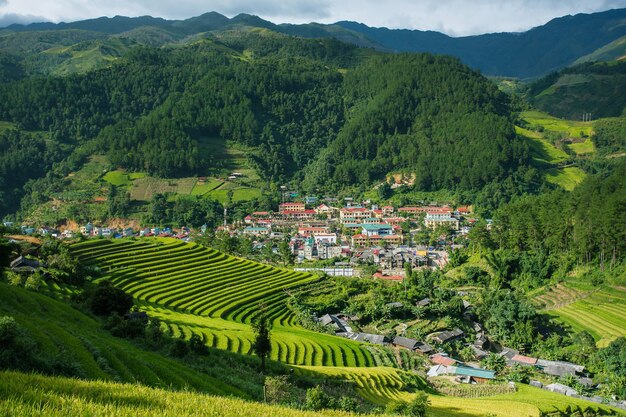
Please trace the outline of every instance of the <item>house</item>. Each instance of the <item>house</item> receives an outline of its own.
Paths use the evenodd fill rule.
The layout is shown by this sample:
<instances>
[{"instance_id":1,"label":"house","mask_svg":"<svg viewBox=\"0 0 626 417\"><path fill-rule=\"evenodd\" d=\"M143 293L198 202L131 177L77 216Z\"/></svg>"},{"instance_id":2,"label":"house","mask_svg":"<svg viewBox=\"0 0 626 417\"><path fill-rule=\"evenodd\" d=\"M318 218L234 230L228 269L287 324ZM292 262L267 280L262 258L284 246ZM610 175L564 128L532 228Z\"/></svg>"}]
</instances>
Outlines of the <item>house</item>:
<instances>
[{"instance_id":1,"label":"house","mask_svg":"<svg viewBox=\"0 0 626 417\"><path fill-rule=\"evenodd\" d=\"M490 354L486 351L475 345L471 344L470 343L469 347L473 350L475 358L478 360L481 360L489 355Z\"/></svg>"},{"instance_id":2,"label":"house","mask_svg":"<svg viewBox=\"0 0 626 417\"><path fill-rule=\"evenodd\" d=\"M328 234L330 228L326 227L299 227L298 230L298 234L304 237L308 237L312 235L323 234Z\"/></svg>"},{"instance_id":3,"label":"house","mask_svg":"<svg viewBox=\"0 0 626 417\"><path fill-rule=\"evenodd\" d=\"M535 365L545 373L549 375L562 377L563 376L571 375L575 375L584 371L584 366L578 365L570 362L562 361L554 361L548 360L538 359Z\"/></svg>"},{"instance_id":4,"label":"house","mask_svg":"<svg viewBox=\"0 0 626 417\"><path fill-rule=\"evenodd\" d=\"M444 331L431 338L436 342L442 344L450 342L464 337L464 332L457 328L451 331Z\"/></svg>"},{"instance_id":5,"label":"house","mask_svg":"<svg viewBox=\"0 0 626 417\"><path fill-rule=\"evenodd\" d=\"M392 206L384 206L383 205L382 210L384 216L389 216L393 215L394 211L394 207Z\"/></svg>"},{"instance_id":6,"label":"house","mask_svg":"<svg viewBox=\"0 0 626 417\"><path fill-rule=\"evenodd\" d=\"M334 329L336 333L351 333L352 331L351 327L343 320L334 315L326 314L319 319L319 323L323 326L330 327Z\"/></svg>"},{"instance_id":7,"label":"house","mask_svg":"<svg viewBox=\"0 0 626 417\"><path fill-rule=\"evenodd\" d=\"M384 345L388 341L386 337L382 335L371 334L367 333L358 333L353 335L353 337L350 337L352 340L364 342L368 342L374 344L380 345Z\"/></svg>"},{"instance_id":8,"label":"house","mask_svg":"<svg viewBox=\"0 0 626 417\"><path fill-rule=\"evenodd\" d=\"M394 346L403 348L408 349L414 351L419 351L422 353L426 353L432 351L432 347L424 343L417 341L417 340L404 337L396 336L391 342Z\"/></svg>"},{"instance_id":9,"label":"house","mask_svg":"<svg viewBox=\"0 0 626 417\"><path fill-rule=\"evenodd\" d=\"M391 225L383 224L362 224L361 228L363 229L361 233L369 237L376 236L389 236L393 234L393 229Z\"/></svg>"},{"instance_id":10,"label":"house","mask_svg":"<svg viewBox=\"0 0 626 417\"><path fill-rule=\"evenodd\" d=\"M429 228L434 229L440 226L446 226L458 230L459 228L459 220L453 217L450 208L430 208L426 210L426 215L424 221L425 226Z\"/></svg>"},{"instance_id":11,"label":"house","mask_svg":"<svg viewBox=\"0 0 626 417\"><path fill-rule=\"evenodd\" d=\"M449 374L448 367L444 365L435 365L431 367L427 373L428 378L429 377L435 377L443 375L447 375Z\"/></svg>"},{"instance_id":12,"label":"house","mask_svg":"<svg viewBox=\"0 0 626 417\"><path fill-rule=\"evenodd\" d=\"M314 209L318 215L324 215L328 218L331 218L334 213L335 213L337 209L329 206L325 204L322 204Z\"/></svg>"},{"instance_id":13,"label":"house","mask_svg":"<svg viewBox=\"0 0 626 417\"><path fill-rule=\"evenodd\" d=\"M438 365L442 365L447 367L449 366L453 366L459 362L454 359L440 354L430 355L429 360L433 363Z\"/></svg>"},{"instance_id":14,"label":"house","mask_svg":"<svg viewBox=\"0 0 626 417\"><path fill-rule=\"evenodd\" d=\"M333 233L315 233L314 232L313 237L316 243L323 243L336 244L337 242L337 235Z\"/></svg>"},{"instance_id":15,"label":"house","mask_svg":"<svg viewBox=\"0 0 626 417\"><path fill-rule=\"evenodd\" d=\"M270 231L270 229L263 227L247 227L243 230L243 234L246 235L261 236L265 236L269 235Z\"/></svg>"},{"instance_id":16,"label":"house","mask_svg":"<svg viewBox=\"0 0 626 417\"><path fill-rule=\"evenodd\" d=\"M40 262L36 260L32 259L25 258L24 256L20 256L14 260L10 263L10 267L13 272L22 273L20 272L31 273L37 271L41 266Z\"/></svg>"},{"instance_id":17,"label":"house","mask_svg":"<svg viewBox=\"0 0 626 417\"><path fill-rule=\"evenodd\" d=\"M343 224L345 219L354 219L360 221L364 219L373 217L371 210L366 208L356 207L349 207L345 208L342 208L339 213Z\"/></svg>"},{"instance_id":18,"label":"house","mask_svg":"<svg viewBox=\"0 0 626 417\"><path fill-rule=\"evenodd\" d=\"M392 309L396 309L401 308L403 307L403 303L399 302L391 302L386 304L386 307L388 307Z\"/></svg>"},{"instance_id":19,"label":"house","mask_svg":"<svg viewBox=\"0 0 626 417\"><path fill-rule=\"evenodd\" d=\"M426 210L426 207L406 206L408 207L400 207L398 210L399 213L404 213L412 217L416 217L418 215L422 213Z\"/></svg>"},{"instance_id":20,"label":"house","mask_svg":"<svg viewBox=\"0 0 626 417\"><path fill-rule=\"evenodd\" d=\"M365 246L368 242L368 236L367 236L363 234L358 234L351 237L351 243L353 247L361 246Z\"/></svg>"},{"instance_id":21,"label":"house","mask_svg":"<svg viewBox=\"0 0 626 417\"><path fill-rule=\"evenodd\" d=\"M544 389L553 392L564 395L570 396L575 395L577 394L576 390L570 387L563 384L558 383L554 383L552 384L546 385Z\"/></svg>"},{"instance_id":22,"label":"house","mask_svg":"<svg viewBox=\"0 0 626 417\"><path fill-rule=\"evenodd\" d=\"M314 196L308 196L306 197L305 198L305 204L312 205L318 202L318 198Z\"/></svg>"},{"instance_id":23,"label":"house","mask_svg":"<svg viewBox=\"0 0 626 417\"><path fill-rule=\"evenodd\" d=\"M538 358L534 358L518 354L516 354L508 361L506 362L510 365L514 365L516 364L528 366L535 366L537 363Z\"/></svg>"},{"instance_id":24,"label":"house","mask_svg":"<svg viewBox=\"0 0 626 417\"><path fill-rule=\"evenodd\" d=\"M304 203L294 202L286 202L288 203L283 203L279 205L279 211L280 213L287 212L300 211L304 211L305 209L305 205Z\"/></svg>"},{"instance_id":25,"label":"house","mask_svg":"<svg viewBox=\"0 0 626 417\"><path fill-rule=\"evenodd\" d=\"M432 300L428 298L424 298L416 303L416 306L421 307L425 307L431 304Z\"/></svg>"}]
</instances>

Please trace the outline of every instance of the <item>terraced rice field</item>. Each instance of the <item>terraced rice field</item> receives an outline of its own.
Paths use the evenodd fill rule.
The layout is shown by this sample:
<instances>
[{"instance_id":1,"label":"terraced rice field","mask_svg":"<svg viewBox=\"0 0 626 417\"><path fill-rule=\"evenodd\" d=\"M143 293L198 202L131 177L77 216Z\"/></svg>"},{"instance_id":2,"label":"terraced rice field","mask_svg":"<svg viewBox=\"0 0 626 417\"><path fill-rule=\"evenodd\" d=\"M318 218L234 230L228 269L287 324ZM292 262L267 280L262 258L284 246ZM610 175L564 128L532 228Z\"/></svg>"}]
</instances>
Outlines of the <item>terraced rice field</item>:
<instances>
[{"instance_id":1,"label":"terraced rice field","mask_svg":"<svg viewBox=\"0 0 626 417\"><path fill-rule=\"evenodd\" d=\"M524 385L518 384L518 391L514 393L496 395L477 398L464 398L440 395L427 388L425 381L423 385L417 388L429 391L429 399L431 404L428 409L428 416L435 417L461 416L466 417L474 416L481 417L488 415L507 417L520 417L539 416L544 412L563 410L567 408L584 410L588 409L597 410L601 408L606 412L615 411L609 408L577 399L569 398L561 395ZM393 368L380 367L376 368L344 368L322 367L296 367L296 372L303 375L312 374L323 375L327 377L344 379L355 383L357 392L365 398L376 404L384 405L391 401L410 401L414 394L407 389L402 377L403 371Z\"/></svg>"},{"instance_id":2,"label":"terraced rice field","mask_svg":"<svg viewBox=\"0 0 626 417\"><path fill-rule=\"evenodd\" d=\"M542 309L569 327L571 331L576 332L586 330L592 334L600 347L606 346L617 337L626 336L626 292L621 289L607 286L600 288L587 287L574 283L561 283L538 296L534 299L538 307Z\"/></svg>"},{"instance_id":3,"label":"terraced rice field","mask_svg":"<svg viewBox=\"0 0 626 417\"><path fill-rule=\"evenodd\" d=\"M587 297L552 311L558 318L570 327L574 331L578 331L587 330L593 335L600 347L604 347L616 338L626 336L626 293L613 288L607 288L593 293Z\"/></svg>"},{"instance_id":4,"label":"terraced rice field","mask_svg":"<svg viewBox=\"0 0 626 417\"><path fill-rule=\"evenodd\" d=\"M173 239L150 239L135 240L93 240L74 245L71 251L85 263L98 266L114 284L133 295L142 309L160 320L174 335L190 338L193 333L199 335L207 345L244 354L250 353L253 336L249 323L259 314L259 305L263 303L274 327L271 358L288 364L330 366L372 366L378 363L365 345L350 340L306 330L295 325L295 317L287 307L288 292L318 281L317 277L233 257L194 243L187 243Z\"/></svg>"},{"instance_id":5,"label":"terraced rice field","mask_svg":"<svg viewBox=\"0 0 626 417\"><path fill-rule=\"evenodd\" d=\"M542 294L534 298L534 300L539 307L545 310L553 310L568 305L589 294L589 292L586 292L579 289L573 288L565 284L560 283L554 288L550 288Z\"/></svg>"}]
</instances>

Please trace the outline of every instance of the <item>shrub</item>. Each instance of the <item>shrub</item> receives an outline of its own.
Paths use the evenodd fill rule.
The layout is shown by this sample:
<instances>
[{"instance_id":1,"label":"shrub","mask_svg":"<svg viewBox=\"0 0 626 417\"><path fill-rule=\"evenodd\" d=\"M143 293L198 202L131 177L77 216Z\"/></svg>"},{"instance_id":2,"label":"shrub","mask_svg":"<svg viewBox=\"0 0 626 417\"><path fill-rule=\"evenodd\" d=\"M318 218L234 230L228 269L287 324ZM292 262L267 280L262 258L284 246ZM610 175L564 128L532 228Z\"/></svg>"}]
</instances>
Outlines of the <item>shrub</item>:
<instances>
[{"instance_id":1,"label":"shrub","mask_svg":"<svg viewBox=\"0 0 626 417\"><path fill-rule=\"evenodd\" d=\"M315 411L327 408L333 408L333 399L325 393L325 391L319 386L307 389L306 393L305 406L306 409Z\"/></svg>"},{"instance_id":2,"label":"shrub","mask_svg":"<svg viewBox=\"0 0 626 417\"><path fill-rule=\"evenodd\" d=\"M197 334L193 334L189 340L188 343L190 351L199 355L207 355L209 351L203 340Z\"/></svg>"},{"instance_id":3,"label":"shrub","mask_svg":"<svg viewBox=\"0 0 626 417\"><path fill-rule=\"evenodd\" d=\"M171 344L170 351L169 350L170 355L175 357L182 358L186 356L189 352L189 347L186 341L182 339L176 339L172 345Z\"/></svg>"},{"instance_id":4,"label":"shrub","mask_svg":"<svg viewBox=\"0 0 626 417\"><path fill-rule=\"evenodd\" d=\"M425 417L428 406L430 402L426 393L422 392L418 392L413 400L409 402L401 401L397 401L389 403L386 409L387 413L398 414L411 417Z\"/></svg>"}]
</instances>

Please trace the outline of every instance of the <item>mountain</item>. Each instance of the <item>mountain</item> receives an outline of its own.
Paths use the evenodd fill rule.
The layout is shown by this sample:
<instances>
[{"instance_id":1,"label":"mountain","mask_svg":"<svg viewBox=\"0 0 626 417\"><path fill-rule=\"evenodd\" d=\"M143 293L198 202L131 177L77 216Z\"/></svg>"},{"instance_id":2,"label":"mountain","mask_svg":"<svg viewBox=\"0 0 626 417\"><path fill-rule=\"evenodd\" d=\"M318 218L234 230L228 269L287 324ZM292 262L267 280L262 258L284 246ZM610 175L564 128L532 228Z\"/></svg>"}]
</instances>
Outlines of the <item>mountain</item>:
<instances>
[{"instance_id":1,"label":"mountain","mask_svg":"<svg viewBox=\"0 0 626 417\"><path fill-rule=\"evenodd\" d=\"M336 24L348 30L360 33L384 47L394 51L427 52L457 56L466 64L481 71L486 74L528 78L536 77L569 65L582 56L586 55L621 37L626 35L626 8L592 14L581 14L554 19L546 24L522 33L497 33L455 38L437 32L413 30L393 30L385 28L373 28L353 22L340 22Z\"/></svg>"},{"instance_id":2,"label":"mountain","mask_svg":"<svg viewBox=\"0 0 626 417\"><path fill-rule=\"evenodd\" d=\"M583 57L579 58L574 64L578 64L586 62L599 61L617 61L626 59L626 36L624 36Z\"/></svg>"},{"instance_id":3,"label":"mountain","mask_svg":"<svg viewBox=\"0 0 626 417\"><path fill-rule=\"evenodd\" d=\"M81 31L96 32L101 36L129 36L141 43L156 46L172 43L183 42L186 37L207 32L221 32L239 28L261 28L299 37L318 38L330 37L360 46L388 52L425 52L456 56L464 63L488 75L528 78L536 78L568 66L603 48L611 48L610 44L626 35L626 9L617 9L598 13L561 17L523 33L496 33L462 37L452 37L438 32L400 29L376 28L355 22L344 21L333 24L275 24L249 14L241 14L231 18L212 12L183 20L168 20L147 16L131 18L120 16L100 18L68 23L36 23L28 25L14 24L0 31L0 41L3 37L24 33L36 33L38 37L50 37L54 31Z\"/></svg>"},{"instance_id":4,"label":"mountain","mask_svg":"<svg viewBox=\"0 0 626 417\"><path fill-rule=\"evenodd\" d=\"M529 86L528 99L534 106L555 116L575 120L582 120L584 113L589 118L596 119L606 117L614 117L624 115L626 110L626 61L615 61L611 62L589 62L560 70L537 81Z\"/></svg>"}]
</instances>

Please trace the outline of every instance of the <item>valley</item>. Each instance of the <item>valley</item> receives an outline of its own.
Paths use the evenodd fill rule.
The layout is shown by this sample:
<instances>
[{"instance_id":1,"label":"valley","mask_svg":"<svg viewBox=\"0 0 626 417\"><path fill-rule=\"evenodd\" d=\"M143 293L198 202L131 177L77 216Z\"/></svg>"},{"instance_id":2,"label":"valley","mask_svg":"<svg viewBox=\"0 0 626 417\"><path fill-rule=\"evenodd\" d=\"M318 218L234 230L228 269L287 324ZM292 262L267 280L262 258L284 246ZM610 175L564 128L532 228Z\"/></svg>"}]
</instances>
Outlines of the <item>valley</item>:
<instances>
[{"instance_id":1,"label":"valley","mask_svg":"<svg viewBox=\"0 0 626 417\"><path fill-rule=\"evenodd\" d=\"M246 12L230 17L214 12L180 20L151 17L106 17L63 23L14 24L0 29L0 410L2 416L253 416L566 417L625 416L626 410L626 120L624 43L626 8L557 18L528 31L453 37L439 32L370 27L356 22L277 24Z\"/></svg>"}]
</instances>

